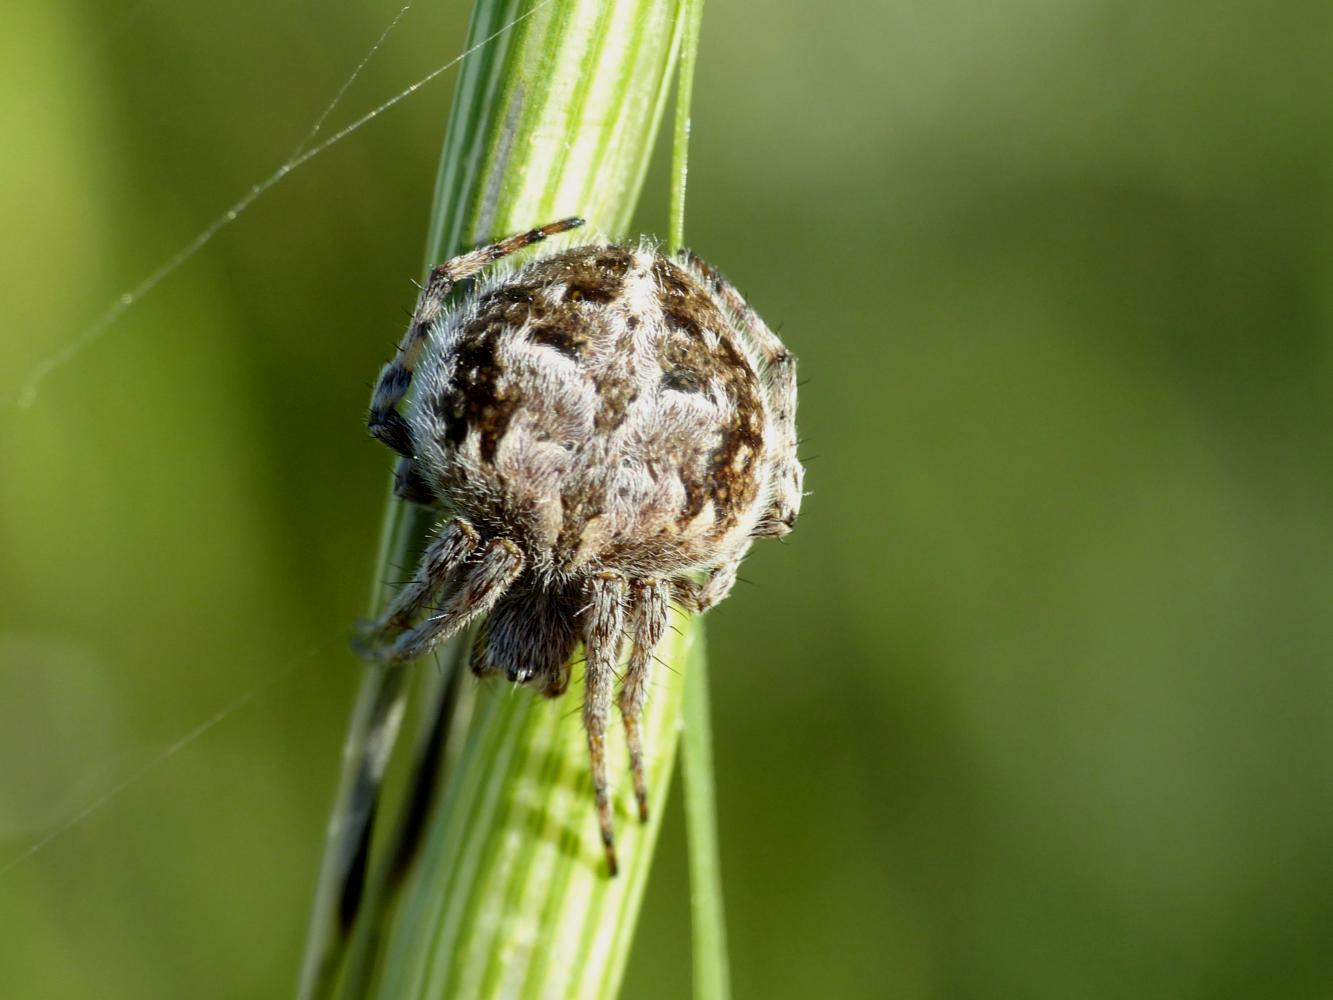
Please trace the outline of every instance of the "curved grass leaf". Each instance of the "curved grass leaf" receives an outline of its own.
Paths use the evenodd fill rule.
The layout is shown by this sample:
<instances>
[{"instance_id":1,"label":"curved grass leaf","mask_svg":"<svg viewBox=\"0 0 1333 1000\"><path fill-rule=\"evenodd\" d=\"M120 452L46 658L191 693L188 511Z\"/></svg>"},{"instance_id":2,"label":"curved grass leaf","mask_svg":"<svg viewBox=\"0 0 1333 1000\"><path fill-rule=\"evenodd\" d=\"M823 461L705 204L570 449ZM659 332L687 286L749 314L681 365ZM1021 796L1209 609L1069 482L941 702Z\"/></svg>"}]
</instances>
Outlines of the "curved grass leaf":
<instances>
[{"instance_id":1,"label":"curved grass leaf","mask_svg":"<svg viewBox=\"0 0 1333 1000\"><path fill-rule=\"evenodd\" d=\"M408 666L369 670L353 716L302 979L303 997L329 997L342 977L343 997L539 997L593 999L615 997L624 968L672 770L680 726L683 677L701 643L696 624L677 614L677 630L664 642L645 721L652 816L647 825L634 819L627 777L614 789L621 876L608 879L600 850L580 718L581 682L555 702L495 680L480 683L451 767L439 766L451 751L439 721L451 713L459 652L446 649L440 671ZM500 33L463 67L445 142L428 237L427 266L483 241L576 213L611 237L625 236L660 122L689 5L663 0L480 0L473 11L468 46ZM370 838L380 783L414 683L425 723L412 752L411 793L399 809L395 835L371 865ZM375 579L387 579L393 566L410 565L428 526L420 515L391 500ZM624 774L624 750L611 758Z\"/></svg>"}]
</instances>

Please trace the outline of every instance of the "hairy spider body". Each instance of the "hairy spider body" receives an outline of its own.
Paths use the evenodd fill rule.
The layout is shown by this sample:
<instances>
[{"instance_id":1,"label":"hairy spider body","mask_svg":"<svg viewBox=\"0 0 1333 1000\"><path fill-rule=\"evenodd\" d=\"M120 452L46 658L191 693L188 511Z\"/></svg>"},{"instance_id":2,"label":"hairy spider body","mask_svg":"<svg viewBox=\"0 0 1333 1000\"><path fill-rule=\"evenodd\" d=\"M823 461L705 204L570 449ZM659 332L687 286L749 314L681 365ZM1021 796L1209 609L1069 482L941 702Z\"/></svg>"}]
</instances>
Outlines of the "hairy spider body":
<instances>
[{"instance_id":1,"label":"hairy spider body","mask_svg":"<svg viewBox=\"0 0 1333 1000\"><path fill-rule=\"evenodd\" d=\"M619 691L640 815L647 809L640 728L653 653L666 627L670 600L703 612L726 596L752 539L789 532L799 510L803 472L795 454L795 361L734 288L713 268L689 254L666 258L650 247L592 243L550 253L479 284L452 310L444 306L453 284L520 248L582 224L570 218L456 258L434 269L395 359L385 366L371 402L370 431L400 454L396 491L406 499L438 508L450 516L422 557L416 573L365 637L366 655L382 660L413 659L479 617L487 616L472 650L472 668L478 675L497 673L556 697L568 687L570 656L581 639L586 649L585 716L602 837L613 874L615 862L606 780L605 739L621 645L628 638L631 656Z\"/></svg>"}]
</instances>

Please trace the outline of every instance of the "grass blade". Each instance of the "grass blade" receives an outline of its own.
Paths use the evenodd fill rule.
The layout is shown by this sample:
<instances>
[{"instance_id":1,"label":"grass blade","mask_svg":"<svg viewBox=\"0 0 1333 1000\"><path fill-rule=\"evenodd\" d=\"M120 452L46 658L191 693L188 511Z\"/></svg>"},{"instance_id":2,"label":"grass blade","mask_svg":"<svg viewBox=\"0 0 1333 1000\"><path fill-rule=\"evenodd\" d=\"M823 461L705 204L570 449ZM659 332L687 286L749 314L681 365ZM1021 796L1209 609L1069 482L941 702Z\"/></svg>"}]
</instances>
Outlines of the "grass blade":
<instances>
[{"instance_id":1,"label":"grass blade","mask_svg":"<svg viewBox=\"0 0 1333 1000\"><path fill-rule=\"evenodd\" d=\"M581 683L555 702L492 680L479 686L457 765L447 771L424 769L438 782L420 836L406 838L421 849L400 864L401 891L377 875L362 898L327 878L316 905L304 996L329 996L353 930L358 943L344 997L566 997L593 1000L615 996L623 971L672 772L680 723L685 663L700 640L697 625L677 615L678 629L660 651L668 669L659 670L644 722L653 819L643 826L632 818L630 789L615 789L622 875L608 879L601 859L580 719ZM473 11L468 45L501 33L463 67L445 142L427 241L427 266L485 240L575 213L609 236L625 236L660 122L688 7L667 0L608 3L584 0L480 0ZM356 806L375 770L354 757L378 749L403 713L412 669L371 671L354 717L339 803ZM406 507L390 502L378 579L394 564L410 564L424 527ZM332 871L356 878L366 861L344 833ZM350 910L331 905L354 895L365 904ZM342 922L320 942L313 930L331 927L339 913Z\"/></svg>"}]
</instances>

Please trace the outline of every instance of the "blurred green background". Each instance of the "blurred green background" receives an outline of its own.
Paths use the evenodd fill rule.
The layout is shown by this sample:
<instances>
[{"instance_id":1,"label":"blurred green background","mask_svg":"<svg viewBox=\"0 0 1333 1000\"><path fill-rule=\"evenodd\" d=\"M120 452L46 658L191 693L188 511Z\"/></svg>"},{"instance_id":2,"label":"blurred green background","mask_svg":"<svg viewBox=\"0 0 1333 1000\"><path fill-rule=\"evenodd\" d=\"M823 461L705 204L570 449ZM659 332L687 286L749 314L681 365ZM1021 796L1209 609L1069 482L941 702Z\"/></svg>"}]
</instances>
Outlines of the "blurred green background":
<instances>
[{"instance_id":1,"label":"blurred green background","mask_svg":"<svg viewBox=\"0 0 1333 1000\"><path fill-rule=\"evenodd\" d=\"M787 545L758 545L735 596L710 618L723 860L737 997L1066 998L1333 997L1333 465L1328 432L1333 400L1333 7L1323 3L910 0L842 5L714 1L707 6L697 89L688 225L690 244L729 273L803 360L802 428L813 496ZM361 426L368 387L411 307L453 73L302 168L48 380L31 410L10 403L24 377L287 156L401 4L15 0L0 41L0 398L0 868L120 785L123 792L0 878L0 996L55 998L283 997L292 986L357 668L343 641L367 597L388 461ZM690 958L679 809L669 817L624 995L638 999L686 996ZM419 0L329 123L336 129L459 51L466 6ZM639 225L665 231L666 169L650 175ZM163 750L245 695L243 707L158 765Z\"/></svg>"}]
</instances>

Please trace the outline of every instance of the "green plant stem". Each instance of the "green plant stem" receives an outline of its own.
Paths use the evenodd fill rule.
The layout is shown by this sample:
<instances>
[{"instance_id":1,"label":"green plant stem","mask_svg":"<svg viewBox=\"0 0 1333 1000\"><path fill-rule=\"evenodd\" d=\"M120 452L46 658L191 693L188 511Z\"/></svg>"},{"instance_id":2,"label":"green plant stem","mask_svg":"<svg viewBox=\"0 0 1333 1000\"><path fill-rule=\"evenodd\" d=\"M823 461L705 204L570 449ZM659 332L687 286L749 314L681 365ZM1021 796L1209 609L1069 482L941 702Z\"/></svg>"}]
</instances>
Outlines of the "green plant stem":
<instances>
[{"instance_id":1,"label":"green plant stem","mask_svg":"<svg viewBox=\"0 0 1333 1000\"><path fill-rule=\"evenodd\" d=\"M677 615L678 631L665 643L643 727L649 751L650 823L634 820L627 780L614 790L621 876L608 879L597 836L585 741L577 711L583 693L578 679L564 698L552 701L496 681L481 683L456 767L415 769L439 784L425 800L420 830L394 841L416 846L392 865L379 864L366 892L347 890L367 868L364 837L348 828L370 831L383 763L376 755L392 742L405 708L406 684L402 668L369 671L353 720L303 976L304 997L329 996L354 932L357 943L344 997L565 997L591 1000L614 997L623 972L674 763L687 658L699 640L696 624ZM478 0L469 29L468 46L501 32L463 66L444 147L427 241L427 267L478 243L572 214L583 215L592 228L613 237L625 236L659 124L688 7L670 0ZM392 564L410 565L425 528L401 505L391 500L376 579L388 578ZM454 651L444 651L445 670L458 661Z\"/></svg>"},{"instance_id":2,"label":"green plant stem","mask_svg":"<svg viewBox=\"0 0 1333 1000\"><path fill-rule=\"evenodd\" d=\"M300 1000L317 1000L332 995L362 892L383 776L396 741L406 704L411 665L366 666L342 749L342 768L326 838L326 844L310 919L298 989ZM393 503L391 493L383 524L374 580L389 581L392 566L403 565L427 521L420 511ZM386 603L391 589L384 582L375 583L371 615Z\"/></svg>"},{"instance_id":3,"label":"green plant stem","mask_svg":"<svg viewBox=\"0 0 1333 1000\"><path fill-rule=\"evenodd\" d=\"M689 858L694 1000L726 1000L730 995L728 958L724 917L713 774L712 744L706 660L703 644L699 643L687 667L684 697L684 730L681 743L687 840Z\"/></svg>"}]
</instances>

